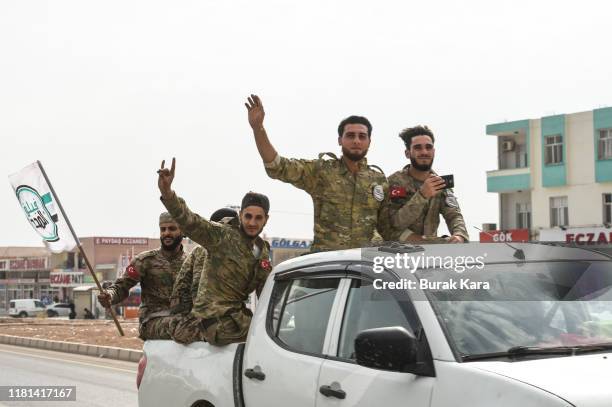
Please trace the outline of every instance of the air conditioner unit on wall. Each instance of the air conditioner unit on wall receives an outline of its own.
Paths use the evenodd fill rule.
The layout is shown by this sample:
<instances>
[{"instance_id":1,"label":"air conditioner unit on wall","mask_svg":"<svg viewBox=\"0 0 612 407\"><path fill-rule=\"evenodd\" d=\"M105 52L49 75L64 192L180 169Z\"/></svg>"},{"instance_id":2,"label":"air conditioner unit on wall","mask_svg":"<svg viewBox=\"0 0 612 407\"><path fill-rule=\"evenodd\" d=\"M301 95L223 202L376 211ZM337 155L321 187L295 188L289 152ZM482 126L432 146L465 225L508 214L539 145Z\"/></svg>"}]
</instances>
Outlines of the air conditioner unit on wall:
<instances>
[{"instance_id":1,"label":"air conditioner unit on wall","mask_svg":"<svg viewBox=\"0 0 612 407\"><path fill-rule=\"evenodd\" d=\"M502 144L502 149L504 152L513 151L515 147L515 142L511 140L507 140L509 141L503 141Z\"/></svg>"}]
</instances>

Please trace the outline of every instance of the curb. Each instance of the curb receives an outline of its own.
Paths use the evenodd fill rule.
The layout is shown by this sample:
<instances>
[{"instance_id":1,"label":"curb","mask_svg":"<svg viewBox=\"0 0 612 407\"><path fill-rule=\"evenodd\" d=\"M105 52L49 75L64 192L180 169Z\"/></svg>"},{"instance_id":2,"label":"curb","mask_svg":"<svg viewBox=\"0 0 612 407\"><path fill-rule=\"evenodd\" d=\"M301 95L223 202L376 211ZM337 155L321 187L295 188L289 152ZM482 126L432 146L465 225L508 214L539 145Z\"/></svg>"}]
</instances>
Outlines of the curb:
<instances>
[{"instance_id":1,"label":"curb","mask_svg":"<svg viewBox=\"0 0 612 407\"><path fill-rule=\"evenodd\" d=\"M0 334L0 344L14 345L69 353L127 361L132 362L138 362L143 354L142 351L132 349L75 343L60 341L54 341L41 339L21 337L10 335Z\"/></svg>"}]
</instances>

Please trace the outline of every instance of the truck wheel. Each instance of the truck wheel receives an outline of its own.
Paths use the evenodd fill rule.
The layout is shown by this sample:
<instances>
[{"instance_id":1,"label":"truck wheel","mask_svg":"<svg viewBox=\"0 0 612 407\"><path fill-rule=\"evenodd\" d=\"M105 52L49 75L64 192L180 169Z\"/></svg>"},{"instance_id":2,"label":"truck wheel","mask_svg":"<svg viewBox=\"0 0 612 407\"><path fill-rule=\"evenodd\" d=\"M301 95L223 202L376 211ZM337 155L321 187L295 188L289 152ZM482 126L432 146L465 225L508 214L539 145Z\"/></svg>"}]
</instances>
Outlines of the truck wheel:
<instances>
[{"instance_id":1,"label":"truck wheel","mask_svg":"<svg viewBox=\"0 0 612 407\"><path fill-rule=\"evenodd\" d=\"M19 314L20 319L21 318L25 318L28 317L28 313L25 311L21 311Z\"/></svg>"},{"instance_id":2,"label":"truck wheel","mask_svg":"<svg viewBox=\"0 0 612 407\"><path fill-rule=\"evenodd\" d=\"M56 311L52 310L48 310L47 312L47 316L50 317L57 317L58 315L58 313Z\"/></svg>"}]
</instances>

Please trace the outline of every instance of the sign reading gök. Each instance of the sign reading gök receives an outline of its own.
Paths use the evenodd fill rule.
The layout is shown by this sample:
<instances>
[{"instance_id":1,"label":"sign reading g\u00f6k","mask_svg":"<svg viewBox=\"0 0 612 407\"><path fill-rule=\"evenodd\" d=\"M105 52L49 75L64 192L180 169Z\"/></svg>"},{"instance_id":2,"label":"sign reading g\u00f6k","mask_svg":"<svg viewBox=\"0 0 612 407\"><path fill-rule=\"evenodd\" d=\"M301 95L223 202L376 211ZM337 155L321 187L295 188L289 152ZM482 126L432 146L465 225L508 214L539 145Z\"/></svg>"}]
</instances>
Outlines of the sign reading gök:
<instances>
[{"instance_id":1,"label":"sign reading g\u00f6k","mask_svg":"<svg viewBox=\"0 0 612 407\"><path fill-rule=\"evenodd\" d=\"M37 233L47 242L55 242L59 240L57 223L58 218L56 213L51 213L47 205L53 210L53 202L50 192L42 196L35 189L26 185L22 185L17 187L15 191L17 198L29 221Z\"/></svg>"}]
</instances>

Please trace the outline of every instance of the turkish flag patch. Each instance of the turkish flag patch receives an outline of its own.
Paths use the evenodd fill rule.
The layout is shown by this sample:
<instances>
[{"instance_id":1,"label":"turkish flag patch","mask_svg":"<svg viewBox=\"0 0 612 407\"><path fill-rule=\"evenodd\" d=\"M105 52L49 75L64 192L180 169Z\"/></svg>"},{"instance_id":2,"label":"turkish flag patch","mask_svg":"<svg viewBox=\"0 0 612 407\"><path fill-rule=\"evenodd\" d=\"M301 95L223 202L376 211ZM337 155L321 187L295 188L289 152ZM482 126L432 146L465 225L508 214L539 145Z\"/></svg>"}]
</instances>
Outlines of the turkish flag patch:
<instances>
[{"instance_id":1,"label":"turkish flag patch","mask_svg":"<svg viewBox=\"0 0 612 407\"><path fill-rule=\"evenodd\" d=\"M390 197L391 199L398 198L405 198L407 195L406 189L404 187L396 186L392 186L390 189Z\"/></svg>"},{"instance_id":2,"label":"turkish flag patch","mask_svg":"<svg viewBox=\"0 0 612 407\"><path fill-rule=\"evenodd\" d=\"M133 265L129 265L126 269L126 275L130 278L135 280L139 280L140 276L139 272L137 270Z\"/></svg>"},{"instance_id":3,"label":"turkish flag patch","mask_svg":"<svg viewBox=\"0 0 612 407\"><path fill-rule=\"evenodd\" d=\"M272 267L271 268L271 264L269 260L264 259L260 261L260 267L265 270L268 271L270 271Z\"/></svg>"}]
</instances>

